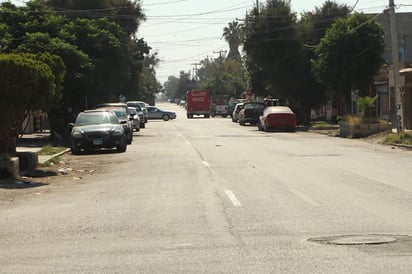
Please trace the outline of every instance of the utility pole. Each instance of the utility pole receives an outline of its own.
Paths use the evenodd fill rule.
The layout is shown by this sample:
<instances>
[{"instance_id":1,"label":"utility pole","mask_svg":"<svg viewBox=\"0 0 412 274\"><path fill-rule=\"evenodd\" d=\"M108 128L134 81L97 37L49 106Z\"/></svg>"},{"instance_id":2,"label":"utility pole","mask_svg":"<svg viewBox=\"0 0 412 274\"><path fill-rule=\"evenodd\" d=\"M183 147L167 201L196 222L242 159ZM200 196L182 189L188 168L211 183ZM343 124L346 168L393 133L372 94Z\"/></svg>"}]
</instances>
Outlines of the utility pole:
<instances>
[{"instance_id":1,"label":"utility pole","mask_svg":"<svg viewBox=\"0 0 412 274\"><path fill-rule=\"evenodd\" d=\"M190 64L194 66L193 68L192 81L196 82L195 83L195 88L198 88L198 84L197 73L198 69L197 66L201 64L199 63L192 63Z\"/></svg>"},{"instance_id":2,"label":"utility pole","mask_svg":"<svg viewBox=\"0 0 412 274\"><path fill-rule=\"evenodd\" d=\"M396 115L397 127L397 133L400 133L404 131L404 127L403 110L402 98L400 84L400 76L399 69L400 71L399 62L399 56L397 28L395 11L395 7L394 0L389 0L389 15L390 19L391 39L391 46L393 69L393 76L394 82L393 86L395 94Z\"/></svg>"},{"instance_id":3,"label":"utility pole","mask_svg":"<svg viewBox=\"0 0 412 274\"><path fill-rule=\"evenodd\" d=\"M226 55L227 50L221 50L217 51L214 51L214 53L219 53L219 60L222 61L223 57L223 55Z\"/></svg>"}]
</instances>

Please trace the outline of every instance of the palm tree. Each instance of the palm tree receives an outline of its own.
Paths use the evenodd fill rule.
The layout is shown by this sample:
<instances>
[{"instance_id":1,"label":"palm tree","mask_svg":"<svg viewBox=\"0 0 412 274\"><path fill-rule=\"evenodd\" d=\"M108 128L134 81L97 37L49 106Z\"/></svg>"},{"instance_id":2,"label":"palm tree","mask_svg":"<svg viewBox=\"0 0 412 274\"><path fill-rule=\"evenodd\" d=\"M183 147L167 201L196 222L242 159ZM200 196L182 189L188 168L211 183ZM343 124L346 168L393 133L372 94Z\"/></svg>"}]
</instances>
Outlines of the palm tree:
<instances>
[{"instance_id":1,"label":"palm tree","mask_svg":"<svg viewBox=\"0 0 412 274\"><path fill-rule=\"evenodd\" d=\"M243 25L238 23L237 21L233 21L228 23L228 27L223 28L223 35L222 35L229 44L229 49L230 47L229 53L227 57L227 59L240 59L241 55L238 49L241 43L242 43L243 35Z\"/></svg>"}]
</instances>

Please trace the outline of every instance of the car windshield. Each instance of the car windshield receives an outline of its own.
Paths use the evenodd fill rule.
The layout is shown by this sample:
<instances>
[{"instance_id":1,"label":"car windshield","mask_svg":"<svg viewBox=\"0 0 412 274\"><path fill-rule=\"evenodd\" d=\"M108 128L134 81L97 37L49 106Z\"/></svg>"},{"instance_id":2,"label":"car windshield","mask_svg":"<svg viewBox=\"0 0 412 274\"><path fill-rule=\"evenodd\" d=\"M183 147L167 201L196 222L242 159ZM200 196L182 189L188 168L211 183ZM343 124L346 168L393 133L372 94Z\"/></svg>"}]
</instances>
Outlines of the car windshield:
<instances>
[{"instance_id":1,"label":"car windshield","mask_svg":"<svg viewBox=\"0 0 412 274\"><path fill-rule=\"evenodd\" d=\"M78 126L92 125L105 124L117 124L118 122L116 118L114 116L107 113L91 113L89 114L79 114L79 115L76 120L75 125Z\"/></svg>"}]
</instances>

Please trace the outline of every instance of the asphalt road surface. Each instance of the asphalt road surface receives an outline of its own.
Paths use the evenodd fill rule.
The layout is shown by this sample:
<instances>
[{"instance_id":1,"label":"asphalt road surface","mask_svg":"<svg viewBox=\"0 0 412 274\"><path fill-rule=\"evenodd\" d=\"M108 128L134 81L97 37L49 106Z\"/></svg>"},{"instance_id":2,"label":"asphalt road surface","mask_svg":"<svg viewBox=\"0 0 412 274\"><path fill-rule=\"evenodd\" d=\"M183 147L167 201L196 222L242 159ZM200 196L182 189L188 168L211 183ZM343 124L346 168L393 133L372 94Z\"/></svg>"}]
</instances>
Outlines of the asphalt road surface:
<instances>
[{"instance_id":1,"label":"asphalt road surface","mask_svg":"<svg viewBox=\"0 0 412 274\"><path fill-rule=\"evenodd\" d=\"M259 132L255 126L240 126L232 122L230 118L187 119L183 108L173 104L158 104L161 108L177 111L177 119L172 121L149 121L146 128L136 133L134 140L125 153L102 152L76 156L65 155L64 159L77 167L64 176L58 176L48 183L47 178L43 178L45 185L27 189L1 189L14 197L0 201L0 273L412 273L412 152L359 140L344 139L306 132ZM80 169L87 169L85 176L79 176Z\"/></svg>"}]
</instances>

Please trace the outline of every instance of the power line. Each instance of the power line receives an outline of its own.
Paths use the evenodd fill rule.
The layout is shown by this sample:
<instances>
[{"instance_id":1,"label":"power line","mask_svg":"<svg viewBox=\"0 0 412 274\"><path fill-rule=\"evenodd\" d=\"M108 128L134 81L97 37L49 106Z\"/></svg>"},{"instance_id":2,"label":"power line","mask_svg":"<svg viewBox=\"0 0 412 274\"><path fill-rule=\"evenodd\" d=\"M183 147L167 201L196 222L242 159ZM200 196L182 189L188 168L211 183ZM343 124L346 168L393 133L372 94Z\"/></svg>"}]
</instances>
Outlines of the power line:
<instances>
[{"instance_id":1,"label":"power line","mask_svg":"<svg viewBox=\"0 0 412 274\"><path fill-rule=\"evenodd\" d=\"M166 5L178 3L182 2L186 2L190 0L175 0L177 1L173 1L158 3L144 5L147 6L155 6Z\"/></svg>"},{"instance_id":2,"label":"power line","mask_svg":"<svg viewBox=\"0 0 412 274\"><path fill-rule=\"evenodd\" d=\"M189 14L171 15L152 16L147 16L147 18L166 18L166 19L170 18L174 18L189 17L200 16L212 14L217 14L222 13L244 9L249 7L251 6L245 6L241 7L229 9L226 9L222 10L212 11L200 13Z\"/></svg>"}]
</instances>

